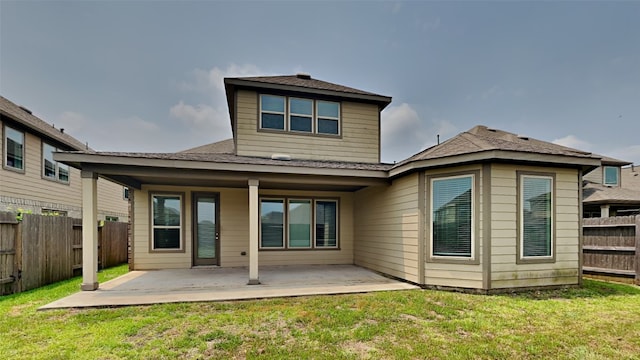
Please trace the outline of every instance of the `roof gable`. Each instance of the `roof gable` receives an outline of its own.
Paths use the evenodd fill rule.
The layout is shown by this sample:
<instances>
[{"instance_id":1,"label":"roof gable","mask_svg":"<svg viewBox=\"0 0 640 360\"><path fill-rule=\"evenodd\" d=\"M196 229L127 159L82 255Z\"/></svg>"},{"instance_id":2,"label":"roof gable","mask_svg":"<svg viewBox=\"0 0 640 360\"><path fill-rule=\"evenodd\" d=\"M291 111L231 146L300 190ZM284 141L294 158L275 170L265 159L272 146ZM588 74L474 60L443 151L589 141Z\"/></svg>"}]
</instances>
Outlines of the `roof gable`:
<instances>
[{"instance_id":1,"label":"roof gable","mask_svg":"<svg viewBox=\"0 0 640 360\"><path fill-rule=\"evenodd\" d=\"M10 101L4 97L0 95L0 114L7 117L36 134L42 137L48 138L66 146L70 149L75 150L87 150L88 146L73 137L63 132L63 129L56 129L51 125L32 114L27 110Z\"/></svg>"}]
</instances>

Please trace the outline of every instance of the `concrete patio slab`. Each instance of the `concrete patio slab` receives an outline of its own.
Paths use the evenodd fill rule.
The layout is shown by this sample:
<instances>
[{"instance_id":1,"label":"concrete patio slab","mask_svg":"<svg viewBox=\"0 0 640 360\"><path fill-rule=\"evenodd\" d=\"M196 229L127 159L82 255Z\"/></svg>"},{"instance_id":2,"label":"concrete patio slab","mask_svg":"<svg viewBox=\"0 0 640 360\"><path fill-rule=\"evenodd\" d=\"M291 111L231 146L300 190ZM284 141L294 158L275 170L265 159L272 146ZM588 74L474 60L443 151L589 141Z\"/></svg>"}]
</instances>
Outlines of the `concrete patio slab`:
<instances>
[{"instance_id":1,"label":"concrete patio slab","mask_svg":"<svg viewBox=\"0 0 640 360\"><path fill-rule=\"evenodd\" d=\"M419 289L418 286L385 277L366 269L351 265L307 265L303 266L264 266L260 268L260 285L247 285L248 277L248 268L201 268L172 270L134 271L100 285L97 291L82 291L43 306L39 310L66 308L107 307L182 302L224 301L297 296L339 294L414 289Z\"/></svg>"}]
</instances>

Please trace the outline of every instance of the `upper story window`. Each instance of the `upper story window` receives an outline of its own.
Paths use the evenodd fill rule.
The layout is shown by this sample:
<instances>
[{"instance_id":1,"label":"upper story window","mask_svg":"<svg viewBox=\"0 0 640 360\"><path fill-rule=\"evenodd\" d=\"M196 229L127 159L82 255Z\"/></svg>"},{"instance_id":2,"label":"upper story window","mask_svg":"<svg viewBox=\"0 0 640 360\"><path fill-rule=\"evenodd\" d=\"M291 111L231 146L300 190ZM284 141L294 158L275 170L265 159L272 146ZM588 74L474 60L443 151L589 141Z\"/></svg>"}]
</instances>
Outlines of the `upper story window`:
<instances>
[{"instance_id":1,"label":"upper story window","mask_svg":"<svg viewBox=\"0 0 640 360\"><path fill-rule=\"evenodd\" d=\"M23 171L24 169L24 148L25 138L24 133L5 125L4 128L4 166L11 169Z\"/></svg>"},{"instance_id":2,"label":"upper story window","mask_svg":"<svg viewBox=\"0 0 640 360\"><path fill-rule=\"evenodd\" d=\"M285 98L280 96L264 95L260 95L260 102L261 111L260 120L261 121L260 128L266 129L285 130Z\"/></svg>"},{"instance_id":3,"label":"upper story window","mask_svg":"<svg viewBox=\"0 0 640 360\"><path fill-rule=\"evenodd\" d=\"M618 167L610 166L605 166L604 169L603 175L603 179L604 185L614 186L618 186L619 184L619 169Z\"/></svg>"},{"instance_id":4,"label":"upper story window","mask_svg":"<svg viewBox=\"0 0 640 360\"><path fill-rule=\"evenodd\" d=\"M335 102L261 94L260 97L260 129L287 131L299 133L303 133L329 135L340 135L340 103Z\"/></svg>"},{"instance_id":5,"label":"upper story window","mask_svg":"<svg viewBox=\"0 0 640 360\"><path fill-rule=\"evenodd\" d=\"M53 159L53 153L59 150L55 147L43 142L42 150L43 176L44 178L65 183L69 183L69 166L58 162Z\"/></svg>"},{"instance_id":6,"label":"upper story window","mask_svg":"<svg viewBox=\"0 0 640 360\"><path fill-rule=\"evenodd\" d=\"M321 101L317 101L317 111L318 115L317 120L317 133L324 134L339 135L339 113L340 115L339 103L333 102Z\"/></svg>"}]
</instances>

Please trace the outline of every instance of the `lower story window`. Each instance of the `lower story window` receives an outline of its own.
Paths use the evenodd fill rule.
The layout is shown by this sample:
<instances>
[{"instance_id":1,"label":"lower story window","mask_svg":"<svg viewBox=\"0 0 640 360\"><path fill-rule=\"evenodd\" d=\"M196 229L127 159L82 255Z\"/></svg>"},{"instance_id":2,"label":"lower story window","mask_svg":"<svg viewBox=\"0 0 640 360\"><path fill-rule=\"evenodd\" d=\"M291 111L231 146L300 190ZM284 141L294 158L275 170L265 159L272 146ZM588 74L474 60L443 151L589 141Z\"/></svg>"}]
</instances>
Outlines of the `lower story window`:
<instances>
[{"instance_id":1,"label":"lower story window","mask_svg":"<svg viewBox=\"0 0 640 360\"><path fill-rule=\"evenodd\" d=\"M152 248L155 250L182 250L182 195L176 194L152 194Z\"/></svg>"},{"instance_id":2,"label":"lower story window","mask_svg":"<svg viewBox=\"0 0 640 360\"><path fill-rule=\"evenodd\" d=\"M432 256L443 257L451 257L472 258L473 228L473 189L474 175L468 175L431 179L431 214L432 224L431 228Z\"/></svg>"},{"instance_id":3,"label":"lower story window","mask_svg":"<svg viewBox=\"0 0 640 360\"><path fill-rule=\"evenodd\" d=\"M534 259L551 258L553 254L553 177L548 176L526 175L522 175L519 180L520 198L520 237L521 259Z\"/></svg>"},{"instance_id":4,"label":"lower story window","mask_svg":"<svg viewBox=\"0 0 640 360\"><path fill-rule=\"evenodd\" d=\"M338 247L338 201L329 199L274 198L262 198L260 202L260 249L321 249Z\"/></svg>"}]
</instances>

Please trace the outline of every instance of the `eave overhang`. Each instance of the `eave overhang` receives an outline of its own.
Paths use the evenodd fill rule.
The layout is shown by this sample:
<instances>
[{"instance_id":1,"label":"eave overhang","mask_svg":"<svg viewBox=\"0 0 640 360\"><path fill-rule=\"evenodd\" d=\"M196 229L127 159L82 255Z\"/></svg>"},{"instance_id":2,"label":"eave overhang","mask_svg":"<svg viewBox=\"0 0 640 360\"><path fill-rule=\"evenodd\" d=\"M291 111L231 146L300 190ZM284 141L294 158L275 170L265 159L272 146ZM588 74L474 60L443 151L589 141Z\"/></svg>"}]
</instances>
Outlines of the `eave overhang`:
<instances>
[{"instance_id":1,"label":"eave overhang","mask_svg":"<svg viewBox=\"0 0 640 360\"><path fill-rule=\"evenodd\" d=\"M144 184L155 184L197 186L211 186L215 183L218 187L246 187L247 179L260 179L261 187L276 188L308 189L345 190L351 191L368 186L383 185L388 183L386 170L376 170L333 168L320 168L296 166L234 163L169 159L160 159L81 153L54 153L54 159L84 171L90 171L100 174L100 176L124 185L139 189Z\"/></svg>"},{"instance_id":2,"label":"eave overhang","mask_svg":"<svg viewBox=\"0 0 640 360\"><path fill-rule=\"evenodd\" d=\"M499 163L525 163L531 165L536 165L577 168L581 170L583 174L594 169L600 165L600 159L588 157L574 157L570 156L498 150L490 150L451 156L414 161L398 165L389 171L389 178L393 179L417 171L448 166L461 165L476 163L496 162Z\"/></svg>"}]
</instances>

